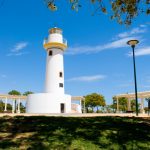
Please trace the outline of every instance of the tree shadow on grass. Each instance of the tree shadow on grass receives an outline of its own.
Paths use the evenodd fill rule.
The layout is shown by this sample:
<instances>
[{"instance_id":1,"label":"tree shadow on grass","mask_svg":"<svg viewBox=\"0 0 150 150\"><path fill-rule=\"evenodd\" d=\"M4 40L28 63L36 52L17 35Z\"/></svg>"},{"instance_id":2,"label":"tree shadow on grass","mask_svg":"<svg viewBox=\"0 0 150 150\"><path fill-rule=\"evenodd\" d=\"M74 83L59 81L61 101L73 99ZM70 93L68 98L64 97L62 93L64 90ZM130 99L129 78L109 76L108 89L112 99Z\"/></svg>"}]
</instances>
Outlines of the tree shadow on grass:
<instances>
[{"instance_id":1,"label":"tree shadow on grass","mask_svg":"<svg viewBox=\"0 0 150 150\"><path fill-rule=\"evenodd\" d=\"M141 118L114 117L91 117L87 118L65 117L57 117L35 116L26 117L24 116L17 116L12 118L10 117L6 117L0 118L0 124L1 122L0 129L1 134L0 137L0 148L7 149L13 149L11 148L20 149L48 150L80 150L85 150L112 149L116 150L133 149L137 150L138 149L142 149L146 150L150 149L150 125L148 124L150 120L146 120Z\"/></svg>"}]
</instances>

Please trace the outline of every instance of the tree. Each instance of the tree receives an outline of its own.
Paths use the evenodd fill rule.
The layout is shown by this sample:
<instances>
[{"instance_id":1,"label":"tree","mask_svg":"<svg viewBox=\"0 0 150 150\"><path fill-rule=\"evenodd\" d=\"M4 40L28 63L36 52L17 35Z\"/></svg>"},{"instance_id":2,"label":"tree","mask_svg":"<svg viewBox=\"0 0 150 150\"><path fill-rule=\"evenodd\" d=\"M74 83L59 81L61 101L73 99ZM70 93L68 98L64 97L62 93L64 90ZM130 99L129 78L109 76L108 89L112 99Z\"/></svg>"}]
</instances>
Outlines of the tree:
<instances>
[{"instance_id":1,"label":"tree","mask_svg":"<svg viewBox=\"0 0 150 150\"><path fill-rule=\"evenodd\" d=\"M128 99L124 97L120 97L122 98L119 98L119 109L124 112L128 111L127 110L127 103Z\"/></svg>"},{"instance_id":2,"label":"tree","mask_svg":"<svg viewBox=\"0 0 150 150\"><path fill-rule=\"evenodd\" d=\"M7 106L7 112L11 112L12 110L12 105L8 103Z\"/></svg>"},{"instance_id":3,"label":"tree","mask_svg":"<svg viewBox=\"0 0 150 150\"><path fill-rule=\"evenodd\" d=\"M149 111L148 107L144 107L145 113L148 113Z\"/></svg>"},{"instance_id":4,"label":"tree","mask_svg":"<svg viewBox=\"0 0 150 150\"><path fill-rule=\"evenodd\" d=\"M132 101L131 99L131 109L134 113L136 110L136 102L134 98Z\"/></svg>"},{"instance_id":5,"label":"tree","mask_svg":"<svg viewBox=\"0 0 150 150\"><path fill-rule=\"evenodd\" d=\"M118 100L119 110L123 112L129 111L128 110L127 106L128 100L126 97L119 97ZM111 106L113 110L114 108L114 112L116 112L117 106L117 97L113 97L113 104ZM132 100L131 101L131 109L134 113L136 110L136 103L134 99ZM140 108L140 104L138 104L138 112Z\"/></svg>"},{"instance_id":6,"label":"tree","mask_svg":"<svg viewBox=\"0 0 150 150\"><path fill-rule=\"evenodd\" d=\"M0 113L4 112L5 104L1 99L0 102ZM12 105L8 103L7 104L7 113L12 111Z\"/></svg>"},{"instance_id":7,"label":"tree","mask_svg":"<svg viewBox=\"0 0 150 150\"><path fill-rule=\"evenodd\" d=\"M1 99L0 102L0 112L1 114L4 110L5 105L3 101Z\"/></svg>"},{"instance_id":8,"label":"tree","mask_svg":"<svg viewBox=\"0 0 150 150\"><path fill-rule=\"evenodd\" d=\"M119 97L118 100L119 110L121 110L123 112L127 111L127 103L128 99L124 97ZM113 103L112 108L116 110L115 111L116 113L117 105L117 97L113 97Z\"/></svg>"},{"instance_id":9,"label":"tree","mask_svg":"<svg viewBox=\"0 0 150 150\"><path fill-rule=\"evenodd\" d=\"M105 112L108 113L113 113L114 112L114 108L113 110L112 105L106 105L105 108Z\"/></svg>"},{"instance_id":10,"label":"tree","mask_svg":"<svg viewBox=\"0 0 150 150\"><path fill-rule=\"evenodd\" d=\"M113 103L110 107L114 110L112 111L115 112L117 111L117 97L114 96L113 99Z\"/></svg>"},{"instance_id":11,"label":"tree","mask_svg":"<svg viewBox=\"0 0 150 150\"><path fill-rule=\"evenodd\" d=\"M25 113L25 111L26 107L21 103L20 104L20 111L21 113ZM17 106L18 108L18 103Z\"/></svg>"},{"instance_id":12,"label":"tree","mask_svg":"<svg viewBox=\"0 0 150 150\"><path fill-rule=\"evenodd\" d=\"M7 93L10 95L21 95L21 93L20 92L16 90L13 90Z\"/></svg>"},{"instance_id":13,"label":"tree","mask_svg":"<svg viewBox=\"0 0 150 150\"><path fill-rule=\"evenodd\" d=\"M87 113L90 107L92 110L92 112L94 112L94 108L97 107L97 113L99 111L99 107L104 107L106 105L105 102L104 96L101 95L96 93L91 93L93 94L86 95L85 98L85 106L87 110Z\"/></svg>"},{"instance_id":14,"label":"tree","mask_svg":"<svg viewBox=\"0 0 150 150\"><path fill-rule=\"evenodd\" d=\"M29 91L27 91L23 93L24 96L28 96L29 94L33 94L33 92Z\"/></svg>"},{"instance_id":15,"label":"tree","mask_svg":"<svg viewBox=\"0 0 150 150\"><path fill-rule=\"evenodd\" d=\"M87 0L86 3L84 2L80 0L69 0L69 1L71 5L71 9L77 11L78 11L79 8L83 6L86 7L86 4L89 4L87 3L91 2L91 4L96 6L96 10L95 8L93 15L94 14L98 12L101 12L105 14L109 14L111 19L116 19L119 24L124 24L129 25L131 24L133 19L138 16L138 15L143 14L149 15L150 13L150 0L109 0L109 2L104 0ZM52 11L56 11L57 9L56 0L45 0L46 3L48 8Z\"/></svg>"},{"instance_id":16,"label":"tree","mask_svg":"<svg viewBox=\"0 0 150 150\"><path fill-rule=\"evenodd\" d=\"M7 93L10 95L21 95L21 93L20 92L16 90L13 90ZM15 101L15 113L16 111L16 99Z\"/></svg>"}]
</instances>

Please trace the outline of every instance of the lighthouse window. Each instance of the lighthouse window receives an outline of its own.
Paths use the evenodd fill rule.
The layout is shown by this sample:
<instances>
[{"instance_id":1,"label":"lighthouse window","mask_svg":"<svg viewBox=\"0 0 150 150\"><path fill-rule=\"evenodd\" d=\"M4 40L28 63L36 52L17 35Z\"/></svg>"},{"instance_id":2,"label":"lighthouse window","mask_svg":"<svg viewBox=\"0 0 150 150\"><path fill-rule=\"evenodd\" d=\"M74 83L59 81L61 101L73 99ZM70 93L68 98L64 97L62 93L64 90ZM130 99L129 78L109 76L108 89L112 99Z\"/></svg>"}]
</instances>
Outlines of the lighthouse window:
<instances>
[{"instance_id":1,"label":"lighthouse window","mask_svg":"<svg viewBox=\"0 0 150 150\"><path fill-rule=\"evenodd\" d=\"M49 54L49 56L52 56L52 51L50 49Z\"/></svg>"},{"instance_id":2,"label":"lighthouse window","mask_svg":"<svg viewBox=\"0 0 150 150\"><path fill-rule=\"evenodd\" d=\"M59 83L59 87L63 87L63 83Z\"/></svg>"},{"instance_id":3,"label":"lighthouse window","mask_svg":"<svg viewBox=\"0 0 150 150\"><path fill-rule=\"evenodd\" d=\"M62 77L63 76L62 72L59 72L59 77Z\"/></svg>"}]
</instances>

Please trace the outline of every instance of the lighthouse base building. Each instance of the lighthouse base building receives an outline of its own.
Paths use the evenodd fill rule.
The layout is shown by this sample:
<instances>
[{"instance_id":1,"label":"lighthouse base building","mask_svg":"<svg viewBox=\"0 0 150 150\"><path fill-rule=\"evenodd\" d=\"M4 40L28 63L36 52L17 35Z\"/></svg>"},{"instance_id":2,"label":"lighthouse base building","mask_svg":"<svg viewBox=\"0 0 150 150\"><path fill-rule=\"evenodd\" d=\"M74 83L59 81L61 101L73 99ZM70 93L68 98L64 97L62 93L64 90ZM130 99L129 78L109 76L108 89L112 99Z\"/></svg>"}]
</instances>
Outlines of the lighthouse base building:
<instances>
[{"instance_id":1,"label":"lighthouse base building","mask_svg":"<svg viewBox=\"0 0 150 150\"><path fill-rule=\"evenodd\" d=\"M40 93L36 94L30 94L28 97L27 103L27 107L26 112L29 113L71 113L71 96L69 95L61 95L50 93Z\"/></svg>"},{"instance_id":2,"label":"lighthouse base building","mask_svg":"<svg viewBox=\"0 0 150 150\"><path fill-rule=\"evenodd\" d=\"M45 89L44 93L30 94L28 97L26 105L26 112L29 113L71 113L71 95L69 95L65 94L64 89L64 73L63 54L64 52L67 47L67 43L63 38L61 29L56 27L49 30L49 35L47 39L45 39L43 45L46 50L47 54L46 68L46 72ZM78 111L81 112L81 109Z\"/></svg>"}]
</instances>

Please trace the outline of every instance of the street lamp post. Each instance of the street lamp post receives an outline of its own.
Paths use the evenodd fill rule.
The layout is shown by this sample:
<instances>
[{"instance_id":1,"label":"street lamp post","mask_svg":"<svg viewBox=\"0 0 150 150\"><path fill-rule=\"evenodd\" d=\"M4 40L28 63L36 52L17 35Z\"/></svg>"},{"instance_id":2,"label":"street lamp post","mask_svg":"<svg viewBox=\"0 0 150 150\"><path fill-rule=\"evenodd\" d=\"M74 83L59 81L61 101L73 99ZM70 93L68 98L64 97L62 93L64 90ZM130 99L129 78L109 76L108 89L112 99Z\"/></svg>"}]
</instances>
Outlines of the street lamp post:
<instances>
[{"instance_id":1,"label":"street lamp post","mask_svg":"<svg viewBox=\"0 0 150 150\"><path fill-rule=\"evenodd\" d=\"M126 43L132 47L133 55L133 59L134 73L134 79L135 89L135 93L136 107L136 116L138 116L138 100L137 87L136 73L136 69L135 58L135 52L134 48L135 50L135 45L139 43L139 41L137 40L131 40Z\"/></svg>"}]
</instances>

